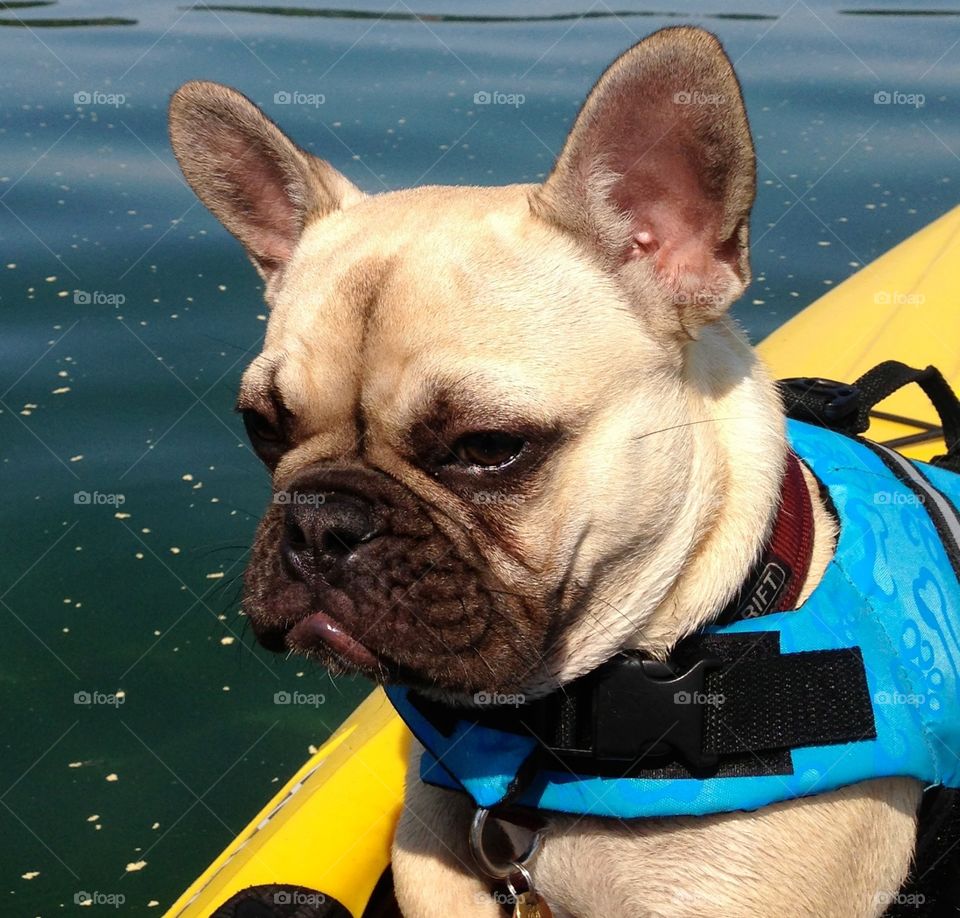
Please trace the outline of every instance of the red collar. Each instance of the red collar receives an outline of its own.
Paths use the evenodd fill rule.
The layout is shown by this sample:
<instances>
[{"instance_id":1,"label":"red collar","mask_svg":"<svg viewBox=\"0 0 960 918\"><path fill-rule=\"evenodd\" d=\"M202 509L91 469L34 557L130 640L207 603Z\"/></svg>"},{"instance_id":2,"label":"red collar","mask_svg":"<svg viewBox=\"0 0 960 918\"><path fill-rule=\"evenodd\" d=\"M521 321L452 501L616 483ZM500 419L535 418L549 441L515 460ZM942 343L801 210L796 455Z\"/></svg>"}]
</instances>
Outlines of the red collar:
<instances>
[{"instance_id":1,"label":"red collar","mask_svg":"<svg viewBox=\"0 0 960 918\"><path fill-rule=\"evenodd\" d=\"M794 609L810 568L813 547L814 523L812 502L799 460L791 450L787 457L787 465L781 491L779 508L772 532L761 557L754 566L738 594L717 619L716 624L724 624L740 619L757 617L770 613Z\"/></svg>"}]
</instances>

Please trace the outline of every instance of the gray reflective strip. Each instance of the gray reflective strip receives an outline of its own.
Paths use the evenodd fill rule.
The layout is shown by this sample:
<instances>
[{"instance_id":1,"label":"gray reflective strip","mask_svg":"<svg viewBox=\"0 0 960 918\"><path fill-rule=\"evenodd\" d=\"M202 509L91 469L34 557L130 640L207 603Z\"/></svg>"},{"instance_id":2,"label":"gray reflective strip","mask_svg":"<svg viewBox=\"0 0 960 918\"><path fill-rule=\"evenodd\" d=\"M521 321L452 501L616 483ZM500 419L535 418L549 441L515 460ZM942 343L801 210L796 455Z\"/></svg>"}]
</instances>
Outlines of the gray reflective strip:
<instances>
[{"instance_id":1,"label":"gray reflective strip","mask_svg":"<svg viewBox=\"0 0 960 918\"><path fill-rule=\"evenodd\" d=\"M213 882L257 833L265 828L276 815L309 780L326 761L326 757L309 770L300 781L291 787L287 794L253 829L245 839L239 843L230 856L191 898L175 916L171 911L163 918L177 918L185 912L195 901Z\"/></svg>"},{"instance_id":2,"label":"gray reflective strip","mask_svg":"<svg viewBox=\"0 0 960 918\"><path fill-rule=\"evenodd\" d=\"M928 496L931 501L939 510L952 539L957 553L960 553L960 519L951 503L935 488L931 484L911 462L896 452L881 444L872 444L876 449L881 451L887 456Z\"/></svg>"}]
</instances>

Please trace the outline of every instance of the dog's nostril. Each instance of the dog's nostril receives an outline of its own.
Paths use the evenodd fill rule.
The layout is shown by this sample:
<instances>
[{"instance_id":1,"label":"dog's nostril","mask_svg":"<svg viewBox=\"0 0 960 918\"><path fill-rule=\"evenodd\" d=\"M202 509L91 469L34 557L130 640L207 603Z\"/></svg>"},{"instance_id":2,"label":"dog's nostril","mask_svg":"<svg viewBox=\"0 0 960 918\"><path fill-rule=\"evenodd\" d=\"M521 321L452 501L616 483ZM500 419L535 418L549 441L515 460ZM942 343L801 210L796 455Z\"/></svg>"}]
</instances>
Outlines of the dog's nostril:
<instances>
[{"instance_id":1,"label":"dog's nostril","mask_svg":"<svg viewBox=\"0 0 960 918\"><path fill-rule=\"evenodd\" d=\"M365 535L340 527L331 527L323 532L320 538L320 549L325 553L332 556L345 556L354 550L364 539Z\"/></svg>"},{"instance_id":2,"label":"dog's nostril","mask_svg":"<svg viewBox=\"0 0 960 918\"><path fill-rule=\"evenodd\" d=\"M300 524L293 520L287 520L285 528L285 535L287 544L292 550L301 551L309 548L309 541L306 534Z\"/></svg>"}]
</instances>

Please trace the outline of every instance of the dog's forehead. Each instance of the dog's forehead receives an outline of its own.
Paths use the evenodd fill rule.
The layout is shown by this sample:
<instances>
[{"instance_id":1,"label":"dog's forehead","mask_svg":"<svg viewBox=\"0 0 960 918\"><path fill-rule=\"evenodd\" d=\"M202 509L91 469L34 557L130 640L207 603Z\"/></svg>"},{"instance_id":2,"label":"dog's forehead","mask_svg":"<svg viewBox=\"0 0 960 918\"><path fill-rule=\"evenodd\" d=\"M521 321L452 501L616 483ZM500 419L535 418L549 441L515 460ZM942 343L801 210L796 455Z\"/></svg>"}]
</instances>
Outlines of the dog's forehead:
<instances>
[{"instance_id":1,"label":"dog's forehead","mask_svg":"<svg viewBox=\"0 0 960 918\"><path fill-rule=\"evenodd\" d=\"M243 384L248 390L274 388L293 413L314 415L313 424L326 426L354 415L358 405L394 417L397 425L439 391L459 383L465 388L535 399L544 390L555 403L568 387L581 394L570 382L586 371L599 378L627 362L628 340L639 346L636 318L618 306L618 296L602 274L566 240L531 216L526 185L503 188L425 188L376 196L308 228L286 272L269 321L264 351L248 370ZM619 343L616 354L608 354L610 341Z\"/></svg>"}]
</instances>

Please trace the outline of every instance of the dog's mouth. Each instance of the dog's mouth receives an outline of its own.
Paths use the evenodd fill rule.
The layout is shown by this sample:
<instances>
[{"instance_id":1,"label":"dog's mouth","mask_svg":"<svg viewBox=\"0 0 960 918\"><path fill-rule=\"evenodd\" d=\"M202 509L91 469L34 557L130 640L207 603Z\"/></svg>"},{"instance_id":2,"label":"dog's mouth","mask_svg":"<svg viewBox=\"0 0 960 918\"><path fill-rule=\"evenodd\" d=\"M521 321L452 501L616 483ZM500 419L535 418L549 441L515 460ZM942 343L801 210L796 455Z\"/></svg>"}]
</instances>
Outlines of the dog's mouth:
<instances>
[{"instance_id":1,"label":"dog's mouth","mask_svg":"<svg viewBox=\"0 0 960 918\"><path fill-rule=\"evenodd\" d=\"M364 635L357 636L339 620L336 607L350 605L345 596L337 596L330 590L324 610L315 609L294 621L272 626L262 627L254 626L258 641L267 649L277 653L296 653L317 658L328 664L346 665L368 675L384 671L384 661L380 655L363 642ZM341 614L346 610L339 608Z\"/></svg>"},{"instance_id":2,"label":"dog's mouth","mask_svg":"<svg viewBox=\"0 0 960 918\"><path fill-rule=\"evenodd\" d=\"M262 647L276 653L292 652L308 656L325 655L326 651L336 654L339 658L362 672L372 672L378 669L379 656L350 634L326 613L318 610L292 626L265 629L257 631L257 638Z\"/></svg>"},{"instance_id":3,"label":"dog's mouth","mask_svg":"<svg viewBox=\"0 0 960 918\"><path fill-rule=\"evenodd\" d=\"M329 648L343 659L362 670L372 670L376 668L379 658L362 643L347 632L324 612L319 611L312 614L292 628L285 637L285 644L289 649L303 653L308 653L322 646Z\"/></svg>"}]
</instances>

